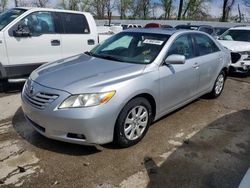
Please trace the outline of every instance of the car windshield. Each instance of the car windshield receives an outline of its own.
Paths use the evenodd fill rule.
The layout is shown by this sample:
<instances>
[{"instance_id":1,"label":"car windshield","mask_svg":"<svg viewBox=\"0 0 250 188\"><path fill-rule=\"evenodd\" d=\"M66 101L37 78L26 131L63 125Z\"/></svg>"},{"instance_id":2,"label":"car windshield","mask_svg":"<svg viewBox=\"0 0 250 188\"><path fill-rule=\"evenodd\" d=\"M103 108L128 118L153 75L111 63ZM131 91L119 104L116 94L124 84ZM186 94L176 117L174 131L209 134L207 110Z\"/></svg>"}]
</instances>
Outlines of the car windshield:
<instances>
[{"instance_id":1,"label":"car windshield","mask_svg":"<svg viewBox=\"0 0 250 188\"><path fill-rule=\"evenodd\" d=\"M96 47L88 54L96 57L118 61L139 64L150 64L157 56L168 39L169 39L170 35L162 34L143 33L133 32L122 32L108 39L103 43Z\"/></svg>"},{"instance_id":2,"label":"car windshield","mask_svg":"<svg viewBox=\"0 0 250 188\"><path fill-rule=\"evenodd\" d=\"M236 41L249 42L250 42L250 30L241 30L231 29L233 30L229 30L224 33L219 39L220 40Z\"/></svg>"},{"instance_id":3,"label":"car windshield","mask_svg":"<svg viewBox=\"0 0 250 188\"><path fill-rule=\"evenodd\" d=\"M0 31L11 22L22 14L27 10L24 9L11 9L9 10L4 12L0 14Z\"/></svg>"},{"instance_id":4,"label":"car windshield","mask_svg":"<svg viewBox=\"0 0 250 188\"><path fill-rule=\"evenodd\" d=\"M220 36L221 35L226 31L229 29L227 28L215 28L215 31L216 35Z\"/></svg>"}]
</instances>

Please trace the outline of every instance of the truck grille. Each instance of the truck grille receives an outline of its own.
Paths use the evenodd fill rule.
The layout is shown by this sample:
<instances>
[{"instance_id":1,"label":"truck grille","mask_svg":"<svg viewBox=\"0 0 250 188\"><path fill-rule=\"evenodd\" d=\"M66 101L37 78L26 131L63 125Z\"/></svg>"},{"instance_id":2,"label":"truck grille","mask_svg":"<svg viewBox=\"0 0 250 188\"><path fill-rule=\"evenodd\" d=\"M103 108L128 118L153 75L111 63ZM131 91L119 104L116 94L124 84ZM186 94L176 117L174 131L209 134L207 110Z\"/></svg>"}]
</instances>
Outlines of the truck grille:
<instances>
[{"instance_id":1,"label":"truck grille","mask_svg":"<svg viewBox=\"0 0 250 188\"><path fill-rule=\"evenodd\" d=\"M24 96L29 103L33 106L39 109L43 109L54 101L60 96L56 94L47 93L43 92L38 92L33 94L33 93L29 91L27 87L25 87L24 94Z\"/></svg>"}]
</instances>

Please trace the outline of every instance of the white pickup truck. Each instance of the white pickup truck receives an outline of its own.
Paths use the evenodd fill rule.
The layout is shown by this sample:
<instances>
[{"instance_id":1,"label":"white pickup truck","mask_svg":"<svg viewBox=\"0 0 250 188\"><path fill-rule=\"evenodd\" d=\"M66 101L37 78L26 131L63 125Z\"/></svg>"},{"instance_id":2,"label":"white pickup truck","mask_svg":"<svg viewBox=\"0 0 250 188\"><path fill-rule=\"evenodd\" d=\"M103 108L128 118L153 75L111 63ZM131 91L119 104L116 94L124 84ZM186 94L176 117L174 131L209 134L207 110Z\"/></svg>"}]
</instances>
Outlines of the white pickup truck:
<instances>
[{"instance_id":1,"label":"white pickup truck","mask_svg":"<svg viewBox=\"0 0 250 188\"><path fill-rule=\"evenodd\" d=\"M97 27L93 17L90 13L52 9L38 8L14 8L0 14L0 85L3 85L4 81L17 79L27 76L36 68L42 64L54 61L88 51L98 44L98 36Z\"/></svg>"}]
</instances>

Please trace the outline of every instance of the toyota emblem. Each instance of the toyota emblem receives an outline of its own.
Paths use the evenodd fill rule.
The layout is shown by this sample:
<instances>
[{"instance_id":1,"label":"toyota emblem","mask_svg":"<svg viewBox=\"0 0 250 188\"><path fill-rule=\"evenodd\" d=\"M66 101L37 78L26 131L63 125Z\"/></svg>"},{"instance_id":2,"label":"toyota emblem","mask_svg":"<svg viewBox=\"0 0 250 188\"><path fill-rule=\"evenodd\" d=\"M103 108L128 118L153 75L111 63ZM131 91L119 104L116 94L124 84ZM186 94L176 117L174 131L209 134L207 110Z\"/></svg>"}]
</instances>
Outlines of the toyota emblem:
<instances>
[{"instance_id":1,"label":"toyota emblem","mask_svg":"<svg viewBox=\"0 0 250 188\"><path fill-rule=\"evenodd\" d=\"M33 95L34 91L34 89L32 85L29 90L29 94L32 95Z\"/></svg>"}]
</instances>

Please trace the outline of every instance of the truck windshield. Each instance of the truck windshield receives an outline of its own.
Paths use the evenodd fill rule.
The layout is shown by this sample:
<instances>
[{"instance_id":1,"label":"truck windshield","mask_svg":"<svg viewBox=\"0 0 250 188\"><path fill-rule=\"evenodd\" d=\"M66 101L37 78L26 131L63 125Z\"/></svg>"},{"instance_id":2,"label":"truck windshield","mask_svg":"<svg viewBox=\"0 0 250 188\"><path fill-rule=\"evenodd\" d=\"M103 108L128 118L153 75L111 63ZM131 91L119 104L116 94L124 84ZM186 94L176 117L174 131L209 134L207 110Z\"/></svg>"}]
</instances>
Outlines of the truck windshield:
<instances>
[{"instance_id":1,"label":"truck windshield","mask_svg":"<svg viewBox=\"0 0 250 188\"><path fill-rule=\"evenodd\" d=\"M169 39L170 35L164 34L143 33L135 32L124 32L117 34L110 38L100 45L96 47L88 54L96 57L106 59L124 62L140 64L150 64L157 57L165 43Z\"/></svg>"},{"instance_id":2,"label":"truck windshield","mask_svg":"<svg viewBox=\"0 0 250 188\"><path fill-rule=\"evenodd\" d=\"M249 42L250 42L250 30L241 30L231 29L233 30L229 30L224 33L219 39L220 40L236 41Z\"/></svg>"},{"instance_id":3,"label":"truck windshield","mask_svg":"<svg viewBox=\"0 0 250 188\"><path fill-rule=\"evenodd\" d=\"M12 9L8 10L0 14L0 31L11 22L22 14L27 10L24 9Z\"/></svg>"}]
</instances>

